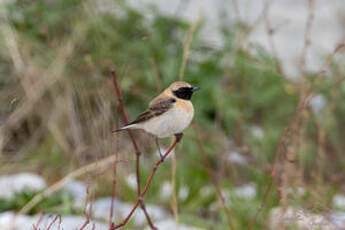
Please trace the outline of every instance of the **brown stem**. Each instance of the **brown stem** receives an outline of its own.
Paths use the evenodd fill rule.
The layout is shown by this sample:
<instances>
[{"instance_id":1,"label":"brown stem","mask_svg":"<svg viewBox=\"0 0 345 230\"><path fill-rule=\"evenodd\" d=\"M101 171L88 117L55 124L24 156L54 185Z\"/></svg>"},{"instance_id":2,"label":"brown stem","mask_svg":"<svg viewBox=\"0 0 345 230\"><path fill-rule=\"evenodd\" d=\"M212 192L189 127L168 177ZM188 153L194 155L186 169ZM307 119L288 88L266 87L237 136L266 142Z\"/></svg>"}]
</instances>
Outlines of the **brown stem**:
<instances>
[{"instance_id":1,"label":"brown stem","mask_svg":"<svg viewBox=\"0 0 345 230\"><path fill-rule=\"evenodd\" d=\"M44 212L42 212L41 211L40 216L36 224L34 226L33 224L33 229L35 230L39 230L39 226L43 218L44 214Z\"/></svg>"},{"instance_id":2,"label":"brown stem","mask_svg":"<svg viewBox=\"0 0 345 230\"><path fill-rule=\"evenodd\" d=\"M90 182L90 176L88 179L86 190L86 196L85 200L83 213L85 217L85 220L83 224L80 229L81 230L82 230L89 224L92 210L92 203L89 208L89 212L87 212L87 209L89 197L90 192L89 194Z\"/></svg>"},{"instance_id":3,"label":"brown stem","mask_svg":"<svg viewBox=\"0 0 345 230\"><path fill-rule=\"evenodd\" d=\"M125 225L129 220L138 206L142 201L142 200L148 189L159 166L165 159L168 155L174 148L181 138L182 137L176 137L176 139L174 142L166 152L163 156L163 157L158 160L155 165L151 172L150 176L143 190L139 195L137 200L129 214L127 216L120 224L116 225L112 224L114 225L109 229L112 230L117 229Z\"/></svg>"},{"instance_id":4,"label":"brown stem","mask_svg":"<svg viewBox=\"0 0 345 230\"><path fill-rule=\"evenodd\" d=\"M309 13L308 14L308 18L306 23L306 27L304 37L304 45L301 56L300 61L300 66L301 70L305 71L305 66L308 50L311 44L311 29L314 18L315 4L315 0L308 0L308 8Z\"/></svg>"},{"instance_id":5,"label":"brown stem","mask_svg":"<svg viewBox=\"0 0 345 230\"><path fill-rule=\"evenodd\" d=\"M61 222L61 216L60 215L56 215L55 217L49 225L47 229L45 230L50 230L51 228L58 219L59 219L59 225Z\"/></svg>"},{"instance_id":6,"label":"brown stem","mask_svg":"<svg viewBox=\"0 0 345 230\"><path fill-rule=\"evenodd\" d=\"M135 140L135 138L133 134L130 129L127 129L127 132L130 138L136 153L136 174L137 188L137 192L138 196L139 196L141 192L140 183L140 159L141 153ZM119 86L117 82L116 72L114 68L113 70L112 68L111 73L114 87L117 100L122 113L125 124L128 124L128 118L126 110L122 100L121 93ZM140 206L144 213L149 225L151 229L155 230L158 229L154 226L152 221L146 209L146 207L142 200L140 200Z\"/></svg>"},{"instance_id":7,"label":"brown stem","mask_svg":"<svg viewBox=\"0 0 345 230\"><path fill-rule=\"evenodd\" d=\"M207 169L207 170L216 189L218 197L219 198L225 212L227 218L228 226L229 224L229 229L232 230L234 229L232 222L231 213L229 208L227 207L225 198L222 192L221 186L220 185L218 181L218 177L216 173L209 167L209 162L207 157L207 153L203 146L200 134L200 131L198 130L196 125L194 125L194 129L196 133L198 147L200 151L202 154L204 162L204 166L203 167Z\"/></svg>"},{"instance_id":8,"label":"brown stem","mask_svg":"<svg viewBox=\"0 0 345 230\"><path fill-rule=\"evenodd\" d=\"M265 190L260 206L255 215L251 220L248 226L248 230L251 230L255 222L262 210L265 204L271 189L273 182L276 178L276 175L280 158L281 156L285 151L287 142L296 129L302 114L307 104L307 100L311 92L311 90L305 97L301 99L297 108L297 110L293 119L288 126L283 134L276 153L275 156L273 167L271 173L271 177L269 182Z\"/></svg>"}]
</instances>

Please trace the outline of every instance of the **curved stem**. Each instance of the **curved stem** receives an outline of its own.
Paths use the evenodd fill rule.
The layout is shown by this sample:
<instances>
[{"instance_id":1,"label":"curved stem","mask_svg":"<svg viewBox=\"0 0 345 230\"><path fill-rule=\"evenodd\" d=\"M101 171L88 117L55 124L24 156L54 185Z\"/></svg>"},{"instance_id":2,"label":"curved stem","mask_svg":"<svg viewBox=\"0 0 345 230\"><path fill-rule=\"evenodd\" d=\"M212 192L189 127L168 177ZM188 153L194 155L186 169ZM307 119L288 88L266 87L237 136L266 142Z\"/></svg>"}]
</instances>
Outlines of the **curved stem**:
<instances>
[{"instance_id":1,"label":"curved stem","mask_svg":"<svg viewBox=\"0 0 345 230\"><path fill-rule=\"evenodd\" d=\"M137 192L138 196L139 196L141 192L140 181L140 160L141 152L135 140L135 138L133 134L130 129L127 129L127 132L130 138L134 148L136 155L136 174L137 188ZM115 91L115 94L120 108L122 113L125 124L128 124L128 118L126 110L122 100L121 93L119 86L117 82L116 72L115 69L111 69L111 74ZM146 208L145 204L141 201L140 202L140 206L144 213L148 223L151 229L155 230L157 229L154 225L146 209ZM111 198L114 200L114 197ZM115 164L114 167L116 167Z\"/></svg>"},{"instance_id":2,"label":"curved stem","mask_svg":"<svg viewBox=\"0 0 345 230\"><path fill-rule=\"evenodd\" d=\"M142 200L146 193L150 185L157 170L159 166L174 148L181 138L176 137L176 139L166 152L162 157L162 158L157 161L154 167L151 172L150 176L144 188L138 197L136 202L130 212L127 216L120 224L116 225L113 224L110 229L111 230L117 229L125 225L129 220L137 208L138 206L142 201Z\"/></svg>"}]
</instances>

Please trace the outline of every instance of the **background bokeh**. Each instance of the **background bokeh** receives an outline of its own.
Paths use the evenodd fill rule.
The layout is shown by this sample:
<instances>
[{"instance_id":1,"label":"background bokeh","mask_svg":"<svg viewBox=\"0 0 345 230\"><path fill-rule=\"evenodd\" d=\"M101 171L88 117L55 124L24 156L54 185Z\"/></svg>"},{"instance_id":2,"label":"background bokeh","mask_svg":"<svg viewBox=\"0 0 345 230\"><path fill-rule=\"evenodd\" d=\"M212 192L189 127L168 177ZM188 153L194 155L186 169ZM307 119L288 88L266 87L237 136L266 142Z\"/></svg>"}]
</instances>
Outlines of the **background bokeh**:
<instances>
[{"instance_id":1,"label":"background bokeh","mask_svg":"<svg viewBox=\"0 0 345 230\"><path fill-rule=\"evenodd\" d=\"M246 229L263 202L263 207L252 229L304 229L314 223L308 219L303 227L300 219L318 216L324 219L319 228L328 225L345 230L345 157L345 83L344 52L342 48L345 11L332 14L319 13L326 1L291 1L288 7L279 1L282 10L286 6L286 16L296 11L304 13L298 22L292 20L285 31L285 24L268 16L281 15L275 2L265 1L255 10L250 2L201 1L199 5L193 1L164 6L163 2L124 1L38 0L0 1L0 176L5 178L13 174L28 172L41 176L49 186L77 169L102 160L118 151L116 197L119 202L131 204L136 200L135 169L135 152L126 133L113 134L117 121L123 124L110 77L110 68L116 68L123 99L130 121L144 110L150 100L172 82L181 79L202 88L192 98L196 112L193 123L186 131L182 142L176 149L176 166L170 157L161 165L144 200L148 204L165 211L164 217L154 219L156 223L167 220L202 229L232 229ZM42 211L56 215L83 217L83 205L74 205L78 195L85 196L86 191L80 190L75 197L63 189L48 196L25 214L36 217ZM113 177L112 163L97 170L86 172L74 179L89 184L91 201L111 196ZM141 131L136 131L135 136L143 153L141 159L142 187L158 157L153 138ZM46 186L38 190L26 189L18 191L11 197L0 196L0 214L19 211ZM271 181L271 172L281 141L284 147L276 164L277 172L270 192L266 199L264 194ZM327 12L345 7L345 2L327 2ZM259 16L254 20L246 20L246 14L241 13L246 7ZM132 220L126 229L145 229L145 221L139 224ZM283 133L295 118L297 113L298 119L283 139ZM307 105L298 111L298 103L304 99ZM172 140L161 140L161 145L167 148ZM219 7L202 11L194 10L214 5ZM237 15L229 10L237 6L240 10ZM329 20L339 23L328 27ZM291 40L279 40L279 35L283 39L290 35ZM287 210L293 214L284 219ZM98 216L95 220L108 223ZM181 70L184 60L187 66Z\"/></svg>"}]
</instances>

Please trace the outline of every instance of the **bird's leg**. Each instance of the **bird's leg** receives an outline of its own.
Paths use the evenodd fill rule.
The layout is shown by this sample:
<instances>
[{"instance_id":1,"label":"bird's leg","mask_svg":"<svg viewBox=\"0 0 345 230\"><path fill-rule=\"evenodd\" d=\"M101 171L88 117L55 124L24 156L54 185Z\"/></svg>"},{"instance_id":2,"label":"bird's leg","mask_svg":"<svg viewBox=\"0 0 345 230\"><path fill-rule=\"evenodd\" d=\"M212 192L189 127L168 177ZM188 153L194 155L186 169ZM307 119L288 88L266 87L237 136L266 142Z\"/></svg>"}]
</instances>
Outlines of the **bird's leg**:
<instances>
[{"instance_id":1,"label":"bird's leg","mask_svg":"<svg viewBox=\"0 0 345 230\"><path fill-rule=\"evenodd\" d=\"M163 156L161 152L161 149L159 144L158 137L155 137L155 142L157 146L161 160L164 161Z\"/></svg>"},{"instance_id":2,"label":"bird's leg","mask_svg":"<svg viewBox=\"0 0 345 230\"><path fill-rule=\"evenodd\" d=\"M180 141L182 138L183 137L183 133L177 133L176 135L175 133L176 141L176 142L180 142Z\"/></svg>"}]
</instances>

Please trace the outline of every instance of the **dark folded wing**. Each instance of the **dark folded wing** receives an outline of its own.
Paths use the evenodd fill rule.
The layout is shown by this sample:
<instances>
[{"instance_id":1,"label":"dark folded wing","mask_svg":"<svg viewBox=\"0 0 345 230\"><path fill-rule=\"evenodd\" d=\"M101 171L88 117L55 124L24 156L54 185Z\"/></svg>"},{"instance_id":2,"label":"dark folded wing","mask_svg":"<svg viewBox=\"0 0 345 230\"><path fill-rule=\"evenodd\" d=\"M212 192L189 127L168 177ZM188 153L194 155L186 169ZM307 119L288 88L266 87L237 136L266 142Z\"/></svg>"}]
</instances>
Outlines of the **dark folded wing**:
<instances>
[{"instance_id":1,"label":"dark folded wing","mask_svg":"<svg viewBox=\"0 0 345 230\"><path fill-rule=\"evenodd\" d=\"M172 98L165 98L167 99L162 99L153 104L146 110L137 117L137 119L127 125L129 125L139 123L146 121L152 118L160 115L164 113L169 110L176 101L176 99Z\"/></svg>"}]
</instances>

